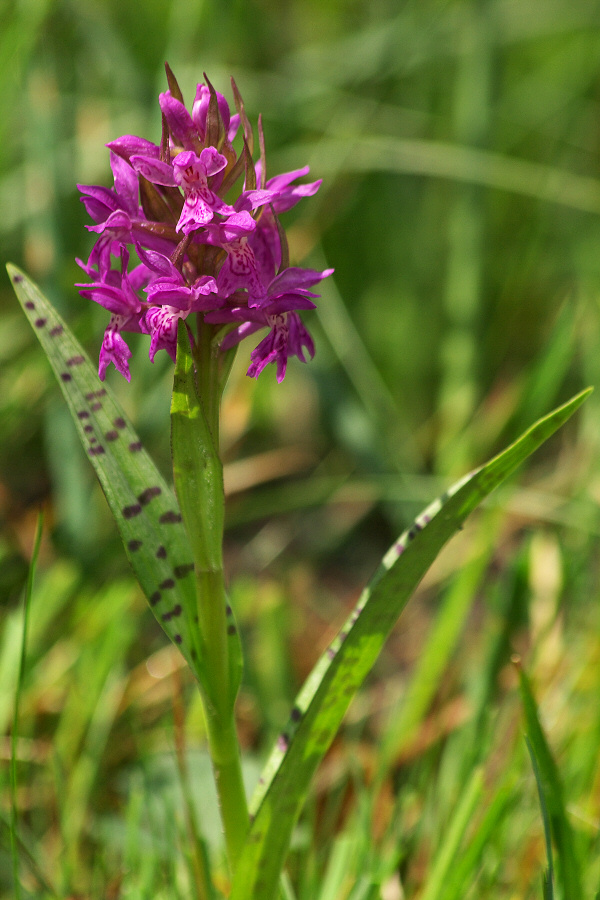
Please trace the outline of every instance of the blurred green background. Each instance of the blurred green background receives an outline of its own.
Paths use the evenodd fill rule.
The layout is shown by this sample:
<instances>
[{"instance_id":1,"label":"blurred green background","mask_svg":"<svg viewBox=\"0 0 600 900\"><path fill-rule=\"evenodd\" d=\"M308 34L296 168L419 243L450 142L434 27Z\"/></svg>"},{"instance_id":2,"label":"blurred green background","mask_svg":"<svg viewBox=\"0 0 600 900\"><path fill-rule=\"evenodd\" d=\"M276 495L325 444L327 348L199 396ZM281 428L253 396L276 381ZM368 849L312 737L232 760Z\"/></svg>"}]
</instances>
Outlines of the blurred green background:
<instances>
[{"instance_id":1,"label":"blurred green background","mask_svg":"<svg viewBox=\"0 0 600 900\"><path fill-rule=\"evenodd\" d=\"M250 763L262 757L297 688L391 541L416 512L453 480L494 453L541 414L600 377L600 3L592 0L137 0L2 0L0 15L0 253L36 278L95 359L107 316L73 288L93 241L75 183L112 184L106 142L128 132L157 140L161 131L157 95L165 86L163 63L168 59L189 103L203 72L230 98L229 77L234 75L252 121L263 114L269 175L308 164L323 188L284 217L294 263L336 269L314 314L304 317L318 348L313 364L291 363L283 386L268 369L256 384L244 376L251 347L242 344L223 408L223 438L229 513L227 548L232 591L246 634L248 661L239 725ZM454 761L472 741L489 753L503 745L505 772L517 772L506 803L524 810L518 825L498 825L498 847L477 871L479 897L537 896L544 847L534 784L523 748L510 652L522 652L549 704L553 740L592 849L597 850L600 813L598 675L599 402L594 398L445 554L382 660L328 765L309 815L330 850L373 763L373 749L408 685L417 683L405 736L396 740L381 815L401 824L381 884L401 875L409 897L428 880L446 815L465 780ZM34 856L54 883L89 896L119 896L130 870L157 886L168 868L161 848L125 849L149 795L171 798L172 696L191 698L190 686L136 589L105 505L47 364L2 274L0 353L0 728L8 735L18 653L19 605L40 504L46 517L21 726L21 802ZM167 358L150 365L143 340L135 341L131 386L112 371L110 380L164 473L169 471L168 411L172 368ZM297 843L299 897L346 897L343 880L319 895L325 864L323 845L300 834ZM202 720L193 700L185 724L193 748L202 746ZM11 896L7 850L0 850L0 896ZM412 672L426 646L435 665L415 683ZM587 876L600 887L598 852ZM149 820L162 822L159 802ZM28 872L33 895L40 883Z\"/></svg>"}]
</instances>

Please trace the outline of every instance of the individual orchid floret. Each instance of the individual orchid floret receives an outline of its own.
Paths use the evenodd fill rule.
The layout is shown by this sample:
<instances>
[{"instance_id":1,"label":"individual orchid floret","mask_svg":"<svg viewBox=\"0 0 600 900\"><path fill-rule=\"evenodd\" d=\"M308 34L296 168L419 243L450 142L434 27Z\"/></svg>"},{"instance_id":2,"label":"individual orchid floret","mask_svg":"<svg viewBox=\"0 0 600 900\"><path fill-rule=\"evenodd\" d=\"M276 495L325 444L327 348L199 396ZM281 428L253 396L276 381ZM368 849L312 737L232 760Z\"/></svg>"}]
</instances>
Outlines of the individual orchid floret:
<instances>
[{"instance_id":1,"label":"individual orchid floret","mask_svg":"<svg viewBox=\"0 0 600 900\"><path fill-rule=\"evenodd\" d=\"M99 377L101 381L105 381L106 371L111 362L119 372L129 382L131 378L128 362L131 356L131 350L121 335L122 330L141 332L145 331L138 317L126 317L113 315L105 332L99 356Z\"/></svg>"},{"instance_id":2,"label":"individual orchid floret","mask_svg":"<svg viewBox=\"0 0 600 900\"><path fill-rule=\"evenodd\" d=\"M188 313L192 311L202 311L216 308L221 304L217 296L217 284L213 276L201 275L193 283L189 284L180 270L164 255L150 250L146 250L138 244L136 248L139 255L146 267L155 273L148 286L144 288L148 296L148 300L151 305L167 305Z\"/></svg>"},{"instance_id":3,"label":"individual orchid floret","mask_svg":"<svg viewBox=\"0 0 600 900\"><path fill-rule=\"evenodd\" d=\"M231 206L225 203L209 188L207 179L222 171L227 165L227 159L213 147L206 147L199 156L191 151L181 153L175 158L173 166L175 181L183 190L185 195L185 203L176 230L186 234L212 221L215 213L222 215L232 215L237 211Z\"/></svg>"},{"instance_id":4,"label":"individual orchid floret","mask_svg":"<svg viewBox=\"0 0 600 900\"><path fill-rule=\"evenodd\" d=\"M322 183L321 179L311 183L292 185L293 181L308 174L310 170L309 165L305 167L276 176L268 180L265 185L265 191L271 194L273 199L271 201L274 212L279 215L287 211L297 204L302 198L313 196L318 190ZM261 182L262 165L260 159L256 165L257 182Z\"/></svg>"},{"instance_id":5,"label":"individual orchid floret","mask_svg":"<svg viewBox=\"0 0 600 900\"><path fill-rule=\"evenodd\" d=\"M147 284L152 275L151 271L143 264L136 266L131 272L127 271L129 259L129 251L124 246L121 250L121 270L109 270L102 280L88 284L77 284L76 286L82 288L81 295L98 303L114 314L127 317L135 315L141 311L143 305L137 292Z\"/></svg>"},{"instance_id":6,"label":"individual orchid floret","mask_svg":"<svg viewBox=\"0 0 600 900\"><path fill-rule=\"evenodd\" d=\"M287 361L290 356L296 356L303 362L307 361L304 350L312 357L314 353L314 343L296 311L303 309L315 309L314 300L317 296L306 289L333 273L331 268L322 272L306 269L287 268L275 278L269 288L269 294L264 303L259 306L250 307L243 305L227 307L206 315L206 321L222 324L241 322L238 326L227 333L222 342L222 349L228 349L262 328L267 327L271 330L250 355L252 362L246 374L256 378L270 362L277 363L277 381L282 381L286 373Z\"/></svg>"},{"instance_id":7,"label":"individual orchid floret","mask_svg":"<svg viewBox=\"0 0 600 900\"><path fill-rule=\"evenodd\" d=\"M314 343L310 335L304 326L298 314L293 311L286 314L269 317L269 323L272 327L270 332L251 353L251 364L247 372L248 376L257 378L268 364L275 363L277 367L277 380L280 384L285 377L288 358L295 355L303 362L307 362L304 350L308 352L311 359L314 355Z\"/></svg>"},{"instance_id":8,"label":"individual orchid floret","mask_svg":"<svg viewBox=\"0 0 600 900\"><path fill-rule=\"evenodd\" d=\"M150 361L154 362L155 354L161 349L165 349L174 363L176 359L178 321L187 317L189 310L184 310L168 306L154 306L145 313L145 323L147 332L151 335L149 354Z\"/></svg>"},{"instance_id":9,"label":"individual orchid floret","mask_svg":"<svg viewBox=\"0 0 600 900\"><path fill-rule=\"evenodd\" d=\"M327 269L321 272L315 270L292 267L288 267L278 274L264 290L262 297L249 295L248 304L250 308L255 307L263 308L271 305L279 300L285 299L318 297L318 295L311 293L308 289L333 273L334 269Z\"/></svg>"},{"instance_id":10,"label":"individual orchid floret","mask_svg":"<svg viewBox=\"0 0 600 900\"><path fill-rule=\"evenodd\" d=\"M199 156L189 149L176 155L172 165L157 159L135 155L131 157L131 163L138 172L150 182L169 187L182 187L185 200L179 220L176 226L176 231L186 234L198 229L212 221L215 214L230 215L236 212L233 207L223 202L219 196L210 189L207 179L222 171L227 165L227 159L212 146L202 150Z\"/></svg>"}]
</instances>

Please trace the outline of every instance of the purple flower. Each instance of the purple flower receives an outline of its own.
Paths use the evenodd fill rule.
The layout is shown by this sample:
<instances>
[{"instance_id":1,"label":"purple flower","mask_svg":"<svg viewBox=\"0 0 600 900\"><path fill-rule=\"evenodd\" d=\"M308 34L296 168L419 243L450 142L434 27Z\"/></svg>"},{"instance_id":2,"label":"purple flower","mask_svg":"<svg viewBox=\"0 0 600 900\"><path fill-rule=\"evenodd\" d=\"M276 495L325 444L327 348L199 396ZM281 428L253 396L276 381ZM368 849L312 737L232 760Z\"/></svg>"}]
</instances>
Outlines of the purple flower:
<instances>
[{"instance_id":1,"label":"purple flower","mask_svg":"<svg viewBox=\"0 0 600 900\"><path fill-rule=\"evenodd\" d=\"M287 211L299 202L302 198L312 196L317 192L322 183L321 179L311 183L292 186L293 181L308 174L310 170L309 165L297 170L282 174L267 181L265 185L265 190L273 195L272 203L274 211L278 215ZM257 180L260 184L262 171L260 159L256 164Z\"/></svg>"},{"instance_id":2,"label":"purple flower","mask_svg":"<svg viewBox=\"0 0 600 900\"><path fill-rule=\"evenodd\" d=\"M312 359L314 352L314 343L298 315L297 310L316 308L311 298L318 297L307 289L333 273L332 268L320 272L308 269L287 268L273 279L267 290L264 302L259 305L249 306L242 305L227 307L206 314L206 321L221 324L240 322L238 326L228 333L223 340L221 349L228 349L262 328L269 327L270 332L251 353L252 362L247 374L256 378L270 362L277 363L277 380L283 380L289 356L297 356L302 362L306 362L305 348Z\"/></svg>"},{"instance_id":3,"label":"purple flower","mask_svg":"<svg viewBox=\"0 0 600 900\"><path fill-rule=\"evenodd\" d=\"M151 335L151 341L149 353L149 358L153 363L156 352L161 349L165 349L169 354L172 360L176 362L177 333L178 321L187 317L189 310L185 311L171 306L155 306L145 313L145 323L147 330Z\"/></svg>"},{"instance_id":4,"label":"purple flower","mask_svg":"<svg viewBox=\"0 0 600 900\"><path fill-rule=\"evenodd\" d=\"M227 159L211 146L202 150L200 157L191 151L180 153L174 160L174 172L175 182L184 190L185 202L176 230L186 234L212 221L215 213L226 215L234 214L236 210L224 202L209 188L207 179L223 170L227 164Z\"/></svg>"},{"instance_id":5,"label":"purple flower","mask_svg":"<svg viewBox=\"0 0 600 900\"><path fill-rule=\"evenodd\" d=\"M210 100L210 89L204 84L198 84L196 94L192 109L192 119L203 141L206 131L206 121ZM232 143L239 127L240 119L239 114L230 115L230 110L226 99L220 92L216 91L218 107L224 126L228 143Z\"/></svg>"},{"instance_id":6,"label":"purple flower","mask_svg":"<svg viewBox=\"0 0 600 900\"><path fill-rule=\"evenodd\" d=\"M150 304L159 306L164 304L187 313L191 311L203 311L218 307L220 302L217 296L217 284L214 277L204 275L197 278L192 284L188 283L180 270L164 255L151 250L146 250L138 244L136 248L139 256L146 268L156 274L145 289ZM209 298L209 294L215 294L213 298Z\"/></svg>"},{"instance_id":7,"label":"purple flower","mask_svg":"<svg viewBox=\"0 0 600 900\"><path fill-rule=\"evenodd\" d=\"M297 184L310 170L306 167L265 180L264 153L256 164L249 158L250 128L237 88L233 85L239 112L232 116L226 98L207 84L198 84L191 112L187 110L170 69L170 89L158 97L163 120L161 146L131 134L109 142L113 187L81 185L82 201L94 223L87 228L98 236L87 262L77 261L91 282L78 285L81 295L105 307L111 316L100 351L99 374L103 380L110 362L129 380L130 351L121 333L138 332L150 335L150 360L162 348L175 360L178 323L196 313L199 325L230 328L221 344L223 350L234 346L245 337L266 328L269 332L252 352L248 374L255 377L271 362L276 363L278 380L283 380L290 355L304 361L315 352L313 343L298 313L315 307L312 288L334 270L319 271L289 266L287 247L278 216L318 190L321 182ZM233 145L242 118L244 123L244 143L239 156ZM225 199L241 179L243 184L231 206ZM130 266L130 248L134 248L140 263ZM191 317L187 326L192 344L196 341ZM120 258L120 268L113 267L113 257ZM259 118L261 148L264 141Z\"/></svg>"},{"instance_id":8,"label":"purple flower","mask_svg":"<svg viewBox=\"0 0 600 900\"><path fill-rule=\"evenodd\" d=\"M277 380L280 384L285 376L289 356L296 356L303 362L307 361L304 352L305 348L312 359L314 355L314 344L310 335L296 312L290 312L285 314L269 317L269 323L272 327L270 332L257 346L251 353L252 362L247 372L248 376L257 378L266 366L270 363L276 363L277 369Z\"/></svg>"}]
</instances>

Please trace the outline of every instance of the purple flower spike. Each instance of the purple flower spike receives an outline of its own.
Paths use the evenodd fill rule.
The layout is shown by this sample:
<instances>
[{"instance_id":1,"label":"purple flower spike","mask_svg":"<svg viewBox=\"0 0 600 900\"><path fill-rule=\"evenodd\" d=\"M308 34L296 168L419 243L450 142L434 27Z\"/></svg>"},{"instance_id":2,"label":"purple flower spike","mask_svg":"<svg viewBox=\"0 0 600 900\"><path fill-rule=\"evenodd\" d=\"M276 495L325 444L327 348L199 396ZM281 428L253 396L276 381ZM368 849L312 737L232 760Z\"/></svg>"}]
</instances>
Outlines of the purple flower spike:
<instances>
[{"instance_id":1,"label":"purple flower spike","mask_svg":"<svg viewBox=\"0 0 600 900\"><path fill-rule=\"evenodd\" d=\"M102 380L111 362L128 381L131 353L122 333L139 332L150 335L150 361L162 349L175 361L179 320L188 320L190 339L194 343L194 322L218 330L223 326L230 328L220 344L222 351L234 347L244 338L266 328L268 332L252 352L248 374L256 378L270 362L276 364L278 381L283 379L291 355L303 361L314 354L314 344L298 313L315 308L313 287L334 270L319 271L289 266L287 245L278 216L317 191L322 182L296 183L309 173L308 166L265 180L262 126L259 121L261 160L255 163L249 157L246 141L240 155L233 145L240 123L240 113L232 115L226 97L199 83L191 111L169 89L158 97L163 120L163 133L160 146L140 137L127 134L108 143L114 186L81 185L82 201L94 223L87 228L98 236L87 262L78 261L90 282L78 285L81 295L103 306L111 316L100 350L99 373ZM215 96L222 127L212 120ZM130 266L130 247L140 261ZM236 198L226 202L239 181ZM238 108L244 107L235 87ZM171 87L175 83L168 69Z\"/></svg>"}]
</instances>

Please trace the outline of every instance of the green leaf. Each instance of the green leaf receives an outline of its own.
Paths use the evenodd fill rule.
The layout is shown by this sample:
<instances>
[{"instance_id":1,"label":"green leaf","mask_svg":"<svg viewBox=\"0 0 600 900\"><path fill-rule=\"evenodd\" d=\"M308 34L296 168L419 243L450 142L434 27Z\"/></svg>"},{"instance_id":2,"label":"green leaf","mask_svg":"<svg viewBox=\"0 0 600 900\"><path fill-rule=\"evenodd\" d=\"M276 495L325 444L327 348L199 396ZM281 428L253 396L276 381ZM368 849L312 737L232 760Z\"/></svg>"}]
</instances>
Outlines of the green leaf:
<instances>
[{"instance_id":1,"label":"green leaf","mask_svg":"<svg viewBox=\"0 0 600 900\"><path fill-rule=\"evenodd\" d=\"M9 263L7 269L18 298L52 366L74 419L81 442L95 470L117 524L129 561L156 618L168 636L179 648L197 677L202 675L202 660L198 650L194 620L196 600L193 560L176 498L145 451L127 416L107 385L102 383L85 352L49 302L23 272Z\"/></svg>"},{"instance_id":2,"label":"green leaf","mask_svg":"<svg viewBox=\"0 0 600 900\"><path fill-rule=\"evenodd\" d=\"M561 780L557 766L539 720L537 705L528 678L519 664L518 666L520 690L527 731L527 742L537 783L544 824L548 861L548 871L544 878L546 896L552 897L552 884L553 866L550 834L554 841L557 859L557 874L562 886L562 895L565 900L577 900L584 896L581 879L581 867L576 855L572 830L566 813Z\"/></svg>"},{"instance_id":3,"label":"green leaf","mask_svg":"<svg viewBox=\"0 0 600 900\"><path fill-rule=\"evenodd\" d=\"M251 805L253 822L233 880L231 900L270 900L274 897L294 826L304 801L312 775L329 747L351 701L376 659L387 637L415 588L443 546L461 526L468 514L524 460L568 419L590 393L588 388L530 428L521 438L488 463L463 479L425 510L390 549L344 625L314 668L297 697L287 725L269 759Z\"/></svg>"}]
</instances>

